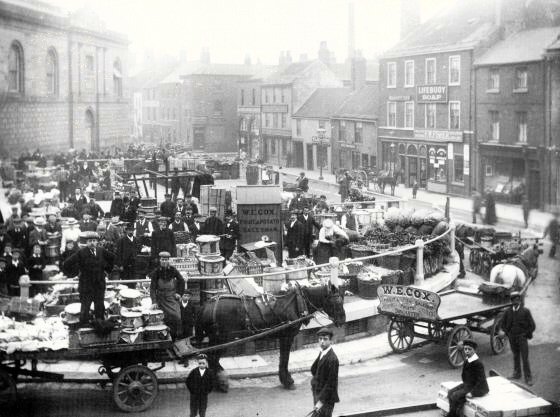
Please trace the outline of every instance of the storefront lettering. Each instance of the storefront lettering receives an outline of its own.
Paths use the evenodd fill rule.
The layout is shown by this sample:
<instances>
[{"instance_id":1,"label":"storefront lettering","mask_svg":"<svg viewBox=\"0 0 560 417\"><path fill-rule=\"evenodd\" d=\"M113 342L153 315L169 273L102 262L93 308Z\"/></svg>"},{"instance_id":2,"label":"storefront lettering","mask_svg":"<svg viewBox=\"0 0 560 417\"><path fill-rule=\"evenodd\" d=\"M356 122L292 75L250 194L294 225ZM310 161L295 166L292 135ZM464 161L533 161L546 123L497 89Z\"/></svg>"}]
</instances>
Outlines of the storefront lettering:
<instances>
[{"instance_id":1,"label":"storefront lettering","mask_svg":"<svg viewBox=\"0 0 560 417\"><path fill-rule=\"evenodd\" d=\"M415 129L414 134L414 138L417 140L431 141L440 142L463 142L463 134L461 131L443 130Z\"/></svg>"},{"instance_id":2,"label":"storefront lettering","mask_svg":"<svg viewBox=\"0 0 560 417\"><path fill-rule=\"evenodd\" d=\"M447 92L447 85L422 85L417 87L417 102L420 103L438 103L436 102L445 103L448 101Z\"/></svg>"},{"instance_id":3,"label":"storefront lettering","mask_svg":"<svg viewBox=\"0 0 560 417\"><path fill-rule=\"evenodd\" d=\"M437 310L440 304L441 300L438 294L417 288L407 286L395 285L382 285L377 289L378 297L380 302L379 309L381 312L394 314L415 319L428 319L433 320L437 319Z\"/></svg>"}]
</instances>

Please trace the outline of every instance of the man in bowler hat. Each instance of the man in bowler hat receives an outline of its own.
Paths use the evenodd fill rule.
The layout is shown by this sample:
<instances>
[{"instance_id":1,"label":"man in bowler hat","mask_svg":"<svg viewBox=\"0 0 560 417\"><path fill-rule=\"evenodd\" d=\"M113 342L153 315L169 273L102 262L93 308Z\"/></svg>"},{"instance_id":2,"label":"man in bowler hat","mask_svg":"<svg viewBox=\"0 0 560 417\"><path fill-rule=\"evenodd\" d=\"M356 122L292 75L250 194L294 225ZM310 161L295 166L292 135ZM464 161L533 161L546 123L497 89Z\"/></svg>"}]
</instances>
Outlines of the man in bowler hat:
<instances>
[{"instance_id":1,"label":"man in bowler hat","mask_svg":"<svg viewBox=\"0 0 560 417\"><path fill-rule=\"evenodd\" d=\"M321 417L331 417L332 415L335 403L339 402L338 389L338 376L339 362L335 353L332 349L332 344L333 332L328 328L321 328L317 333L319 344L321 351L311 368L312 378L311 382L314 408L314 416Z\"/></svg>"},{"instance_id":2,"label":"man in bowler hat","mask_svg":"<svg viewBox=\"0 0 560 417\"><path fill-rule=\"evenodd\" d=\"M468 398L485 396L489 391L487 382L484 367L476 353L477 345L475 341L467 338L458 344L459 348L463 350L465 358L461 375L462 379L462 383L448 392L448 396L450 407L450 411L447 417L457 417L462 415L462 409L467 399Z\"/></svg>"}]
</instances>

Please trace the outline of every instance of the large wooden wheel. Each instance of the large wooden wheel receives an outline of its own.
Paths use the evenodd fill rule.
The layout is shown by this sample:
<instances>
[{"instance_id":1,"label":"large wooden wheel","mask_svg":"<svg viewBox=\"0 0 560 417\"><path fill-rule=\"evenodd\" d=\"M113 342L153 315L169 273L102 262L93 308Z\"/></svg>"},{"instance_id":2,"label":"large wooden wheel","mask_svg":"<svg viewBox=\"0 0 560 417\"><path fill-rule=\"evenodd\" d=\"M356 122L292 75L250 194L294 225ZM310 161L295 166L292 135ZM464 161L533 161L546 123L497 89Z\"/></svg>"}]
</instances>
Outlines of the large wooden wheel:
<instances>
[{"instance_id":1,"label":"large wooden wheel","mask_svg":"<svg viewBox=\"0 0 560 417\"><path fill-rule=\"evenodd\" d=\"M16 384L14 380L8 372L3 369L0 369L0 410L5 410L11 407L15 404L17 395L17 391Z\"/></svg>"},{"instance_id":2,"label":"large wooden wheel","mask_svg":"<svg viewBox=\"0 0 560 417\"><path fill-rule=\"evenodd\" d=\"M429 322L428 325L428 334L431 339L437 343L444 342L445 332L445 327L439 322Z\"/></svg>"},{"instance_id":3,"label":"large wooden wheel","mask_svg":"<svg viewBox=\"0 0 560 417\"><path fill-rule=\"evenodd\" d=\"M479 275L481 271L481 262L479 252L479 250L473 248L470 252L469 257L469 264L471 269L475 274Z\"/></svg>"},{"instance_id":4,"label":"large wooden wheel","mask_svg":"<svg viewBox=\"0 0 560 417\"><path fill-rule=\"evenodd\" d=\"M151 406L158 394L158 382L155 373L147 367L142 365L131 365L121 370L113 381L113 399L118 408L126 412L140 412L145 410Z\"/></svg>"},{"instance_id":5,"label":"large wooden wheel","mask_svg":"<svg viewBox=\"0 0 560 417\"><path fill-rule=\"evenodd\" d=\"M393 318L389 324L388 333L388 340L391 347L393 351L397 353L401 353L406 351L410 349L412 342L414 338L414 326L412 322L408 321L401 320Z\"/></svg>"},{"instance_id":6,"label":"large wooden wheel","mask_svg":"<svg viewBox=\"0 0 560 417\"><path fill-rule=\"evenodd\" d=\"M493 354L498 354L502 353L505 349L507 345L508 341L506 334L500 335L502 329L503 313L500 313L494 320L493 324L491 328L490 337L490 343Z\"/></svg>"},{"instance_id":7,"label":"large wooden wheel","mask_svg":"<svg viewBox=\"0 0 560 417\"><path fill-rule=\"evenodd\" d=\"M471 338L472 334L471 330L467 327L463 325L459 325L454 327L449 336L447 344L447 353L448 361L452 366L456 368L462 366L464 362L464 358L462 350L458 345L461 341Z\"/></svg>"}]
</instances>

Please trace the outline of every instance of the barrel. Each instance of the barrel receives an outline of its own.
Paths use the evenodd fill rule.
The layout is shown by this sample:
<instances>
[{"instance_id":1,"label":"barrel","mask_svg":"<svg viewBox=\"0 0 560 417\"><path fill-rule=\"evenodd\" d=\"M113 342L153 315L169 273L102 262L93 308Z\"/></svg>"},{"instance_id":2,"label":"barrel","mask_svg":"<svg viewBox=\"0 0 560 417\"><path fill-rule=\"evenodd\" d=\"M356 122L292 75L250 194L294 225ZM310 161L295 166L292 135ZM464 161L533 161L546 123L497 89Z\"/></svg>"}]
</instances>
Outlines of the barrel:
<instances>
[{"instance_id":1,"label":"barrel","mask_svg":"<svg viewBox=\"0 0 560 417\"><path fill-rule=\"evenodd\" d=\"M218 236L212 235L201 235L196 238L196 241L199 246L199 253L202 255L219 255L220 253L219 245L220 239Z\"/></svg>"},{"instance_id":2,"label":"barrel","mask_svg":"<svg viewBox=\"0 0 560 417\"><path fill-rule=\"evenodd\" d=\"M281 290L282 284L285 284L286 274L277 274L279 275L263 276L263 291L267 293L279 293ZM264 268L263 272L266 273L280 272L285 271L283 267L267 267L269 268Z\"/></svg>"},{"instance_id":3,"label":"barrel","mask_svg":"<svg viewBox=\"0 0 560 417\"><path fill-rule=\"evenodd\" d=\"M493 237L491 236L482 236L481 239L481 246L485 248L492 248L493 241Z\"/></svg>"},{"instance_id":4,"label":"barrel","mask_svg":"<svg viewBox=\"0 0 560 417\"><path fill-rule=\"evenodd\" d=\"M202 275L218 275L222 273L223 267L224 257L217 255L208 255L199 257L200 267L200 271Z\"/></svg>"}]
</instances>

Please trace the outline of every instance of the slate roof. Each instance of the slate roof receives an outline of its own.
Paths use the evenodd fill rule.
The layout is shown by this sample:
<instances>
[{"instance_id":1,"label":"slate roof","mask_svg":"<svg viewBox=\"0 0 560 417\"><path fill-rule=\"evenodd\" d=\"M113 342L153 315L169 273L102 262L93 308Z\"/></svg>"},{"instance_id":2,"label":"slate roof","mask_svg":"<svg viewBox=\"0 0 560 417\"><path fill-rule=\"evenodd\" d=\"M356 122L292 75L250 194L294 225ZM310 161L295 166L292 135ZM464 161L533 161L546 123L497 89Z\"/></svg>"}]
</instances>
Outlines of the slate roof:
<instances>
[{"instance_id":1,"label":"slate roof","mask_svg":"<svg viewBox=\"0 0 560 417\"><path fill-rule=\"evenodd\" d=\"M494 2L487 0L458 0L450 3L447 7L419 26L394 46L385 52L381 58L386 58L424 54L447 51L471 49L481 42L485 41L497 31L494 21Z\"/></svg>"},{"instance_id":2,"label":"slate roof","mask_svg":"<svg viewBox=\"0 0 560 417\"><path fill-rule=\"evenodd\" d=\"M555 41L558 42L558 37L560 34L560 26L555 27L551 27L528 30L516 33L496 44L474 62L475 66L496 65L514 63L539 61L543 59L543 55L546 49L550 47Z\"/></svg>"},{"instance_id":3,"label":"slate roof","mask_svg":"<svg viewBox=\"0 0 560 417\"><path fill-rule=\"evenodd\" d=\"M293 63L289 65L285 68L281 70L277 71L269 76L264 80L264 84L267 85L290 84L294 82L306 68L308 68L314 61L306 61L300 62Z\"/></svg>"},{"instance_id":4,"label":"slate roof","mask_svg":"<svg viewBox=\"0 0 560 417\"><path fill-rule=\"evenodd\" d=\"M353 91L344 101L332 117L339 119L366 119L373 120L377 119L378 99L378 84L373 85L367 85L356 91Z\"/></svg>"},{"instance_id":5,"label":"slate roof","mask_svg":"<svg viewBox=\"0 0 560 417\"><path fill-rule=\"evenodd\" d=\"M296 112L292 117L297 118L330 118L337 110L348 96L351 91L349 88L317 88L309 98Z\"/></svg>"}]
</instances>

